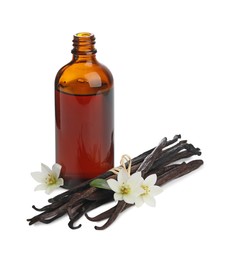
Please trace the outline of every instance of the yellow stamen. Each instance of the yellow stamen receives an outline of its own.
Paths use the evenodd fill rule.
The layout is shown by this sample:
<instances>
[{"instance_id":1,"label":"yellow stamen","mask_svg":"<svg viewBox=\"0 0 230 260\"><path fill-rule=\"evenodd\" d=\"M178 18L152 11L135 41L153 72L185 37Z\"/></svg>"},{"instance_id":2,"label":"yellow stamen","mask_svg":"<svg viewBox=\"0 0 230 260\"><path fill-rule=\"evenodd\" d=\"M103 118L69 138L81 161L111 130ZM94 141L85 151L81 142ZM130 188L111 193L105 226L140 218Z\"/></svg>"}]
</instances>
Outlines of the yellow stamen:
<instances>
[{"instance_id":1,"label":"yellow stamen","mask_svg":"<svg viewBox=\"0 0 230 260\"><path fill-rule=\"evenodd\" d=\"M141 186L144 190L144 193L142 194L147 195L151 192L150 191L149 186L145 185L141 185Z\"/></svg>"},{"instance_id":2,"label":"yellow stamen","mask_svg":"<svg viewBox=\"0 0 230 260\"><path fill-rule=\"evenodd\" d=\"M120 188L120 193L124 195L127 194L131 193L130 192L130 186L128 185L122 185Z\"/></svg>"},{"instance_id":3,"label":"yellow stamen","mask_svg":"<svg viewBox=\"0 0 230 260\"><path fill-rule=\"evenodd\" d=\"M55 176L54 175L49 173L47 178L46 179L46 183L47 185L51 185L56 184L57 180Z\"/></svg>"}]
</instances>

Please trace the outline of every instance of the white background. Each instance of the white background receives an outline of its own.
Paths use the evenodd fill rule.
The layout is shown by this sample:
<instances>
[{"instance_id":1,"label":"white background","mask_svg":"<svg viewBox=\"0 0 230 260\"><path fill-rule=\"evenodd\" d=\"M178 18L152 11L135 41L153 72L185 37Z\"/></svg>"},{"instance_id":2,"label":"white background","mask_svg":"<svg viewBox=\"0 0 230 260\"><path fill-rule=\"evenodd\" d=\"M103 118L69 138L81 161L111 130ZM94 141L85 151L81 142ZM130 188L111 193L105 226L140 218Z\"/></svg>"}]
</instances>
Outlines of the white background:
<instances>
[{"instance_id":1,"label":"white background","mask_svg":"<svg viewBox=\"0 0 230 260\"><path fill-rule=\"evenodd\" d=\"M76 1L29 1L24 0L18 1L2 0L0 6L1 45L0 52L1 74L0 110L1 188L0 186L1 209L0 217L1 259L131 259L135 256L139 259L213 259L230 259L229 239L230 229L229 198L230 200L229 139L229 116L230 106L228 90L230 85L230 2L221 0L163 1L102 1L98 0ZM114 75L116 92L116 116L115 120L116 166L122 154L127 153L134 156L154 146L165 136L170 138L179 133L186 139L202 149L202 158L205 163L201 169L164 187L164 192L156 198L157 204L155 208L145 206L128 210L106 231L94 231L94 223L81 219L82 228L74 231L67 228L68 218L63 218L50 225L41 225L29 226L25 219L33 216L36 212L30 207L34 204L40 206L45 205L49 197L42 192L33 192L36 183L30 176L30 171L39 171L41 161L51 166L54 162L54 112L53 83L57 71L71 59L72 35L83 30L95 33L98 60L107 65Z\"/></svg>"}]
</instances>

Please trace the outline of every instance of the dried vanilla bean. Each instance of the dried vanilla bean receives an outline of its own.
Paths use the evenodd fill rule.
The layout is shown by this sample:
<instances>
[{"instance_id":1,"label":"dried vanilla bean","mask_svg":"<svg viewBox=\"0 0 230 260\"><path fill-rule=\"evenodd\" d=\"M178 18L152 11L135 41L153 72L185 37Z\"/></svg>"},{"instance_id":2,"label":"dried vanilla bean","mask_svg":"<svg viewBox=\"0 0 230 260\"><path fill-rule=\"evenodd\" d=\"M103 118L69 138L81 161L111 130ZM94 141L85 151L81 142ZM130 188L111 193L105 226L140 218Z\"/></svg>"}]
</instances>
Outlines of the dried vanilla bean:
<instances>
[{"instance_id":1,"label":"dried vanilla bean","mask_svg":"<svg viewBox=\"0 0 230 260\"><path fill-rule=\"evenodd\" d=\"M53 203L54 201L58 201L63 199L64 197L68 197L72 194L77 193L75 192L80 192L86 188L89 187L89 183L93 180L88 180L76 186L67 191L60 194L55 197L48 200L48 202ZM147 155L149 155L156 147L147 151L132 159L132 167L134 167L139 164L140 165ZM167 142L166 146L169 146L173 144L178 141L181 137L181 135L175 135L173 139L168 141ZM98 177L106 179L114 175L112 172L108 171L109 172L104 173Z\"/></svg>"},{"instance_id":2,"label":"dried vanilla bean","mask_svg":"<svg viewBox=\"0 0 230 260\"><path fill-rule=\"evenodd\" d=\"M180 177L198 168L203 164L203 160L195 160L188 163L184 163L180 164L175 167L172 167L172 169L167 171L160 175L157 179L156 185L161 186L169 181ZM103 220L108 219L108 220L104 225L99 227L95 225L95 229L100 230L102 230L106 228L110 225L115 221L119 214L129 207L134 206L133 204L128 204L123 201L122 201L125 206L121 208L120 205L118 208L118 204L110 209L94 217L90 217L87 212L86 215L87 219L91 221L99 221ZM153 174L152 172L148 175Z\"/></svg>"},{"instance_id":3,"label":"dried vanilla bean","mask_svg":"<svg viewBox=\"0 0 230 260\"><path fill-rule=\"evenodd\" d=\"M109 190L98 189L89 185L92 180L89 180L85 182L48 200L51 203L39 209L33 205L34 210L41 211L43 212L28 220L30 225L31 225L37 222L49 223L66 214L68 215L70 220L68 224L70 228L75 229L80 227L80 224L76 226L74 225L84 214L89 220L96 221L107 219L107 221L102 227L94 227L99 230L105 229L113 223L121 212L133 205L127 204L123 201L119 201L116 206L94 217L90 217L88 214L89 211L113 200L113 192ZM184 140L178 141L181 137L180 135L176 135L173 139L168 141L165 137L157 147L149 150L132 159L131 174L137 171L141 171L144 178L155 173L157 176L157 185L162 185L169 181L184 175L198 168L203 164L203 160L195 160L188 162L177 163L178 160L186 159L196 155L201 155L200 149L195 147ZM97 177L102 179L116 178L116 175L112 172L109 171Z\"/></svg>"}]
</instances>

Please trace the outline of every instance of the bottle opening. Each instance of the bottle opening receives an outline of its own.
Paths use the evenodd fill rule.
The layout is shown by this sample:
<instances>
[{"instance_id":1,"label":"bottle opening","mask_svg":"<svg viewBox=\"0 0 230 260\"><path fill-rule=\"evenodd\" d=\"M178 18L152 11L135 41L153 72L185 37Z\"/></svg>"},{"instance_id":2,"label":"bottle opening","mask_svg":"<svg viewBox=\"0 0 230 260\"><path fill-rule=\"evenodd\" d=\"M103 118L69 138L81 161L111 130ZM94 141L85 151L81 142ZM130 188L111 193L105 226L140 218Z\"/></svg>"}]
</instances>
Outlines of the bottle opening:
<instances>
[{"instance_id":1,"label":"bottle opening","mask_svg":"<svg viewBox=\"0 0 230 260\"><path fill-rule=\"evenodd\" d=\"M82 55L95 54L96 52L96 50L94 46L95 42L95 38L93 34L88 32L80 32L74 35L73 44L74 49L72 51L73 54Z\"/></svg>"},{"instance_id":2,"label":"bottle opening","mask_svg":"<svg viewBox=\"0 0 230 260\"><path fill-rule=\"evenodd\" d=\"M79 32L81 33L77 33L76 36L79 37L90 37L93 35L91 33L85 32Z\"/></svg>"}]
</instances>

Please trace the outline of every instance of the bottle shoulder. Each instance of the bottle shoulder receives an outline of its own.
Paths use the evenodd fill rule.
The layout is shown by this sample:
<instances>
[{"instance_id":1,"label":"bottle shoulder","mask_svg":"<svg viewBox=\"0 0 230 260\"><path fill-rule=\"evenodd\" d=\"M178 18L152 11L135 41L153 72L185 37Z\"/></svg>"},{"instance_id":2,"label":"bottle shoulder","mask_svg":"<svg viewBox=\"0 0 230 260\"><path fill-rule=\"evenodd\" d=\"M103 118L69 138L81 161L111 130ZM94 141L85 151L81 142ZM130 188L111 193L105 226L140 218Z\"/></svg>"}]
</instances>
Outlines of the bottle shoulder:
<instances>
[{"instance_id":1,"label":"bottle shoulder","mask_svg":"<svg viewBox=\"0 0 230 260\"><path fill-rule=\"evenodd\" d=\"M58 72L55 81L55 89L67 93L72 94L87 95L96 94L107 91L113 87L113 78L112 74L108 68L104 65L95 60L95 61L91 62L83 61L72 61L61 68Z\"/></svg>"}]
</instances>

